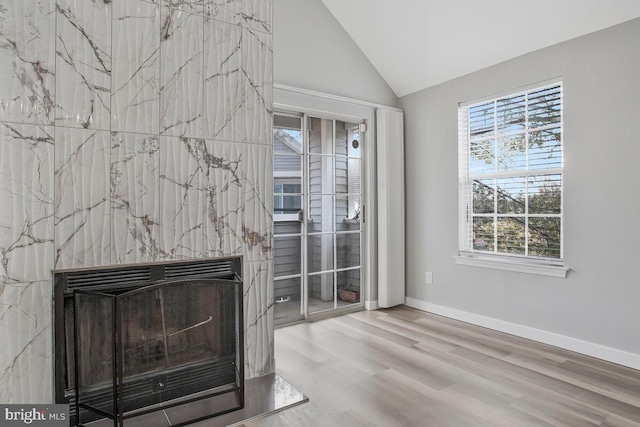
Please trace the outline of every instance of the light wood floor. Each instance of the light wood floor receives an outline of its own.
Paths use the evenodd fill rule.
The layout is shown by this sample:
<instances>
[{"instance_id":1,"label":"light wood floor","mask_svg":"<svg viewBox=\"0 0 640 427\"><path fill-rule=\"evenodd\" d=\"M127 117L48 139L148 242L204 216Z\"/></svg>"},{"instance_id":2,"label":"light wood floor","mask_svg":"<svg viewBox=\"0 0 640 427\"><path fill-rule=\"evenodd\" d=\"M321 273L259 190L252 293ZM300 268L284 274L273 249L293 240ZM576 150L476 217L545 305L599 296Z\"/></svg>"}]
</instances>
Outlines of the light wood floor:
<instances>
[{"instance_id":1,"label":"light wood floor","mask_svg":"<svg viewBox=\"0 0 640 427\"><path fill-rule=\"evenodd\" d=\"M309 403L257 420L245 423L245 427L420 426L631 426L640 427L640 372L553 347L404 307L357 313L317 322L296 325L276 330L276 361L278 373L311 398Z\"/></svg>"}]
</instances>

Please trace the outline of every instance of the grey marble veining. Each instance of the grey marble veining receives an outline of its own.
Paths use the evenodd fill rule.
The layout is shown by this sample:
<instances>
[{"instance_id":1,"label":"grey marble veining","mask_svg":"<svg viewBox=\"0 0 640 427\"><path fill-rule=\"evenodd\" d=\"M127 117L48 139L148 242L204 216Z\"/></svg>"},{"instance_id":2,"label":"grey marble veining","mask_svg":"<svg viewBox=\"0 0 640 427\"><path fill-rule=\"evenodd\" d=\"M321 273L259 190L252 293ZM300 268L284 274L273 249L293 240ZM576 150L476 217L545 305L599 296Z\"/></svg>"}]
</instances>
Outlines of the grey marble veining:
<instances>
[{"instance_id":1,"label":"grey marble veining","mask_svg":"<svg viewBox=\"0 0 640 427\"><path fill-rule=\"evenodd\" d=\"M270 35L248 29L243 29L241 53L242 51L242 63L244 79L244 96L245 138L248 142L267 144L272 144L273 98L273 39Z\"/></svg>"},{"instance_id":2,"label":"grey marble veining","mask_svg":"<svg viewBox=\"0 0 640 427\"><path fill-rule=\"evenodd\" d=\"M205 43L204 82L204 103L207 135L211 138L232 141L241 141L245 139L244 124L244 77L241 52L242 44L242 27L207 18L205 22Z\"/></svg>"},{"instance_id":3,"label":"grey marble veining","mask_svg":"<svg viewBox=\"0 0 640 427\"><path fill-rule=\"evenodd\" d=\"M205 143L204 139L167 137L162 136L160 140L160 196L161 200L160 221L160 235L159 239L162 259L179 259L201 257L204 251L204 217L205 213L203 192L205 188L202 155L205 149Z\"/></svg>"},{"instance_id":4,"label":"grey marble veining","mask_svg":"<svg viewBox=\"0 0 640 427\"><path fill-rule=\"evenodd\" d=\"M196 14L202 14L204 10L204 0L161 0L163 6L165 6Z\"/></svg>"},{"instance_id":5,"label":"grey marble veining","mask_svg":"<svg viewBox=\"0 0 640 427\"><path fill-rule=\"evenodd\" d=\"M0 120L47 125L53 124L54 117L55 49L55 0L15 0L3 2L0 13Z\"/></svg>"},{"instance_id":6,"label":"grey marble veining","mask_svg":"<svg viewBox=\"0 0 640 427\"><path fill-rule=\"evenodd\" d=\"M31 283L9 284L0 285L0 342L4 344L0 348L0 403L52 403L52 375L51 302L51 286L50 281Z\"/></svg>"},{"instance_id":7,"label":"grey marble veining","mask_svg":"<svg viewBox=\"0 0 640 427\"><path fill-rule=\"evenodd\" d=\"M265 283L270 284L273 280L273 262L268 261L250 262L244 264L244 278L245 336L245 375L250 378L265 375L275 371L274 346L274 330L273 315L274 311L273 286L264 286Z\"/></svg>"},{"instance_id":8,"label":"grey marble veining","mask_svg":"<svg viewBox=\"0 0 640 427\"><path fill-rule=\"evenodd\" d=\"M111 35L112 1L57 0L56 47L56 125L95 129L110 130L111 65Z\"/></svg>"},{"instance_id":9,"label":"grey marble veining","mask_svg":"<svg viewBox=\"0 0 640 427\"><path fill-rule=\"evenodd\" d=\"M203 92L203 41L204 19L202 15L190 14L173 8L161 7L161 47L160 54L162 59L160 74L160 130L163 135L191 137L204 137Z\"/></svg>"},{"instance_id":10,"label":"grey marble veining","mask_svg":"<svg viewBox=\"0 0 640 427\"><path fill-rule=\"evenodd\" d=\"M207 119L207 131L213 138L234 141L267 144L271 143L273 93L272 82L273 54L272 36L256 31L241 28L235 25L226 24L213 19L206 19L205 24L205 76L204 85L205 91L204 102Z\"/></svg>"},{"instance_id":11,"label":"grey marble veining","mask_svg":"<svg viewBox=\"0 0 640 427\"><path fill-rule=\"evenodd\" d=\"M202 153L205 177L205 214L204 233L205 249L208 256L221 256L227 254L242 254L241 231L243 227L242 214L244 209L242 195L242 190L245 183L245 176L243 168L242 144L214 141L208 141L205 147L206 151Z\"/></svg>"},{"instance_id":12,"label":"grey marble veining","mask_svg":"<svg viewBox=\"0 0 640 427\"><path fill-rule=\"evenodd\" d=\"M160 210L160 255L169 259L178 259L182 257L244 255L246 261L271 259L272 253L272 189L267 178L272 173L271 160L272 147L188 138L161 137Z\"/></svg>"},{"instance_id":13,"label":"grey marble veining","mask_svg":"<svg viewBox=\"0 0 640 427\"><path fill-rule=\"evenodd\" d=\"M217 20L235 25L239 24L242 19L242 15L244 12L245 8L244 4L245 0L204 0L204 10L206 15Z\"/></svg>"},{"instance_id":14,"label":"grey marble veining","mask_svg":"<svg viewBox=\"0 0 640 427\"><path fill-rule=\"evenodd\" d=\"M56 131L55 170L55 269L102 266L111 264L109 207L110 205L109 182L110 164L110 132L57 127Z\"/></svg>"},{"instance_id":15,"label":"grey marble veining","mask_svg":"<svg viewBox=\"0 0 640 427\"><path fill-rule=\"evenodd\" d=\"M242 16L241 24L245 27L257 31L264 32L270 34L272 33L272 18L273 0L244 0L244 10Z\"/></svg>"},{"instance_id":16,"label":"grey marble veining","mask_svg":"<svg viewBox=\"0 0 640 427\"><path fill-rule=\"evenodd\" d=\"M270 34L272 31L272 9L273 5L272 0L204 0L204 6L205 14L215 19L229 23L236 24L257 31L265 32Z\"/></svg>"},{"instance_id":17,"label":"grey marble veining","mask_svg":"<svg viewBox=\"0 0 640 427\"><path fill-rule=\"evenodd\" d=\"M115 131L126 131L157 135L159 131L160 39L159 35L160 21L160 6L146 1L136 0L114 2L112 61L113 65L111 105L112 122L111 129Z\"/></svg>"},{"instance_id":18,"label":"grey marble veining","mask_svg":"<svg viewBox=\"0 0 640 427\"><path fill-rule=\"evenodd\" d=\"M114 132L111 137L111 168L110 172L111 202L111 239L111 263L128 263L151 262L159 259L159 212L160 208L159 193L159 137Z\"/></svg>"},{"instance_id":19,"label":"grey marble veining","mask_svg":"<svg viewBox=\"0 0 640 427\"><path fill-rule=\"evenodd\" d=\"M273 176L272 147L264 145L247 145L244 150L243 157L243 210L242 231L243 253L245 261L273 260L273 187L270 180L266 178Z\"/></svg>"},{"instance_id":20,"label":"grey marble veining","mask_svg":"<svg viewBox=\"0 0 640 427\"><path fill-rule=\"evenodd\" d=\"M54 130L53 126L35 126L0 122L0 283L11 283L44 280L50 278L50 271L53 266L54 232L53 214L54 210L53 174Z\"/></svg>"}]
</instances>

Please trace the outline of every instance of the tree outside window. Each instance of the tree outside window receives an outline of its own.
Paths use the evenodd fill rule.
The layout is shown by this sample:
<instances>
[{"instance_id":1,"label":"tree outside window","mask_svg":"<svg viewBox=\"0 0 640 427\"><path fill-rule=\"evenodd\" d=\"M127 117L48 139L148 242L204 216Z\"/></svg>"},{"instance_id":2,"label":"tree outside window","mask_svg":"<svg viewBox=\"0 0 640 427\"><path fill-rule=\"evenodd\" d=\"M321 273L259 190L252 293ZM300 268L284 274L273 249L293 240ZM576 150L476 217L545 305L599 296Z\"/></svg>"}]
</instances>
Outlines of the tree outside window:
<instances>
[{"instance_id":1,"label":"tree outside window","mask_svg":"<svg viewBox=\"0 0 640 427\"><path fill-rule=\"evenodd\" d=\"M563 166L562 133L562 88L560 83L486 101L461 106L459 110L460 190L460 251L562 260L562 188Z\"/></svg>"}]
</instances>

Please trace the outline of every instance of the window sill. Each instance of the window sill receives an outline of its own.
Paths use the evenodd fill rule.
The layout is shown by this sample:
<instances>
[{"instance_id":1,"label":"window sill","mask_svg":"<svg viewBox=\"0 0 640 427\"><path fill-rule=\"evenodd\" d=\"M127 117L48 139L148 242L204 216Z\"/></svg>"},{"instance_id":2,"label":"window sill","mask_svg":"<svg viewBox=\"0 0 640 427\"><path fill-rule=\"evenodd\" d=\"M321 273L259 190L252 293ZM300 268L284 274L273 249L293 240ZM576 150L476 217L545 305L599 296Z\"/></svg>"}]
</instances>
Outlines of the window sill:
<instances>
[{"instance_id":1,"label":"window sill","mask_svg":"<svg viewBox=\"0 0 640 427\"><path fill-rule=\"evenodd\" d=\"M471 256L454 256L455 264L494 269L540 275L559 278L566 278L569 269L564 267L539 264L529 263L519 261L491 259Z\"/></svg>"},{"instance_id":2,"label":"window sill","mask_svg":"<svg viewBox=\"0 0 640 427\"><path fill-rule=\"evenodd\" d=\"M294 214L274 214L273 218L275 222L300 222L302 221L298 212Z\"/></svg>"}]
</instances>

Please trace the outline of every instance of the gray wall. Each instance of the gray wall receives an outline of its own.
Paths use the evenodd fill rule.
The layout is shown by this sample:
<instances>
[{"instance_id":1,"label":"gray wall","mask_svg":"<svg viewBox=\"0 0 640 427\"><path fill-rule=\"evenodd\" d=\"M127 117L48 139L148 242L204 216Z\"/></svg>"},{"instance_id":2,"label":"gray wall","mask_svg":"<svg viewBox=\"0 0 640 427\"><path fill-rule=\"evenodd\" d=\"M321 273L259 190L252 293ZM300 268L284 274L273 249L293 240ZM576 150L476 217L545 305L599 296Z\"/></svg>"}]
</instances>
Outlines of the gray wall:
<instances>
[{"instance_id":1,"label":"gray wall","mask_svg":"<svg viewBox=\"0 0 640 427\"><path fill-rule=\"evenodd\" d=\"M398 99L374 67L339 23L320 0L273 0L274 68L274 83L323 92L396 107Z\"/></svg>"},{"instance_id":2,"label":"gray wall","mask_svg":"<svg viewBox=\"0 0 640 427\"><path fill-rule=\"evenodd\" d=\"M406 147L407 297L544 330L640 355L640 293L637 246L640 241L640 166L640 146L637 128L640 117L640 18L614 27L532 53L402 98L399 105L405 110ZM562 75L564 87L565 196L564 200L565 230L565 264L572 270L565 279L455 265L453 257L457 252L457 106L459 102L553 78ZM425 285L426 270L433 272L434 285Z\"/></svg>"}]
</instances>

